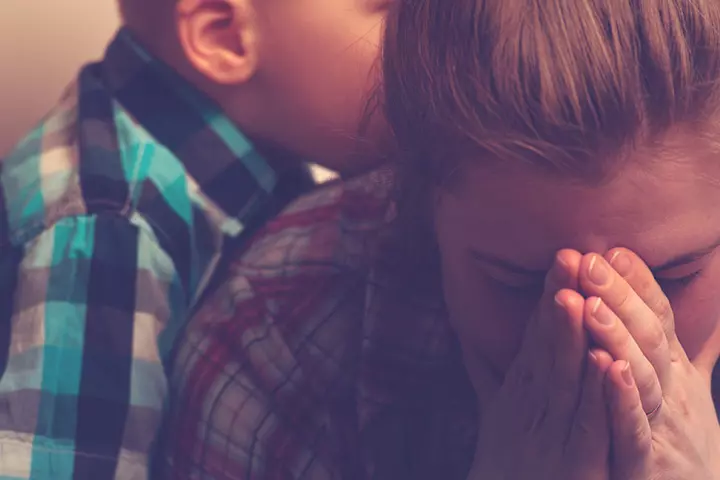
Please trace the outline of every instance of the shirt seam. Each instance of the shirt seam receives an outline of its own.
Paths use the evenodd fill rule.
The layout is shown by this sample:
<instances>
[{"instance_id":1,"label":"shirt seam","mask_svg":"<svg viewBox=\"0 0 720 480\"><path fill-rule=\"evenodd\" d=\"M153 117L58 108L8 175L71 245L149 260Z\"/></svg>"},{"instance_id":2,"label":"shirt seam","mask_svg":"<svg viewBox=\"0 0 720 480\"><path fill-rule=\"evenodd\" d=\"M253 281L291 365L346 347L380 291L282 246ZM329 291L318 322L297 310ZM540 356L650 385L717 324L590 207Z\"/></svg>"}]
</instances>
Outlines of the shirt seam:
<instances>
[{"instance_id":1,"label":"shirt seam","mask_svg":"<svg viewBox=\"0 0 720 480\"><path fill-rule=\"evenodd\" d=\"M35 439L26 441L7 437L0 437L0 449L3 445L10 446L14 445L32 448L32 452L39 452L55 454L64 454L111 461L121 460L140 465L147 463L142 461L126 458L132 455L120 453L118 456L112 455L103 455L91 454L79 451L74 446L62 447L58 447L54 448L40 445L37 444ZM46 437L39 436L41 439Z\"/></svg>"},{"instance_id":2,"label":"shirt seam","mask_svg":"<svg viewBox=\"0 0 720 480\"><path fill-rule=\"evenodd\" d=\"M110 217L114 216L122 218L130 222L131 217L135 210L126 208L126 205L119 204L115 202L109 202L97 201L86 205L84 211L80 211L64 215L59 216L49 223L47 223L45 218L39 219L29 223L16 230L9 231L7 236L0 240L0 248L15 247L23 246L36 238L46 231L51 229L61 221L69 219L95 217ZM92 208L101 206L106 207L116 207L111 211L106 211L98 213L90 213ZM143 214L143 217L151 223Z\"/></svg>"}]
</instances>

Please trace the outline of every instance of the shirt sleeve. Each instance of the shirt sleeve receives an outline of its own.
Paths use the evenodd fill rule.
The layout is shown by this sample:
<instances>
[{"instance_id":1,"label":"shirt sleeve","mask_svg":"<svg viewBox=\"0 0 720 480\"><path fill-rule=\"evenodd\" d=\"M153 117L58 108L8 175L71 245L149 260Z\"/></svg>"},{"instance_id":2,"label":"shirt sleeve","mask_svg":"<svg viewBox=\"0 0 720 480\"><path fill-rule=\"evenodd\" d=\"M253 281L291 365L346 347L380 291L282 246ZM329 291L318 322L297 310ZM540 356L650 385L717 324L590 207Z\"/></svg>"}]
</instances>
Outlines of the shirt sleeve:
<instances>
[{"instance_id":1,"label":"shirt sleeve","mask_svg":"<svg viewBox=\"0 0 720 480\"><path fill-rule=\"evenodd\" d=\"M295 278L288 283L261 280L251 288L244 277L236 278L208 300L194 317L179 346L171 381L174 392L165 462L166 477L178 480L293 480L298 479L329 480L361 478L357 461L355 413L351 387L355 371L346 338L360 338L346 319L357 316L356 297L344 298L335 292L344 290L341 279L322 276ZM286 302L281 292L293 291L292 300ZM242 300L231 306L233 298Z\"/></svg>"},{"instance_id":2,"label":"shirt sleeve","mask_svg":"<svg viewBox=\"0 0 720 480\"><path fill-rule=\"evenodd\" d=\"M147 479L149 453L158 433L167 392L167 381L163 365L165 353L160 345L170 344L186 314L187 301L173 264L142 219L130 219L115 215L66 217L20 247L4 246L0 252L0 369L0 479L64 480L69 479Z\"/></svg>"}]
</instances>

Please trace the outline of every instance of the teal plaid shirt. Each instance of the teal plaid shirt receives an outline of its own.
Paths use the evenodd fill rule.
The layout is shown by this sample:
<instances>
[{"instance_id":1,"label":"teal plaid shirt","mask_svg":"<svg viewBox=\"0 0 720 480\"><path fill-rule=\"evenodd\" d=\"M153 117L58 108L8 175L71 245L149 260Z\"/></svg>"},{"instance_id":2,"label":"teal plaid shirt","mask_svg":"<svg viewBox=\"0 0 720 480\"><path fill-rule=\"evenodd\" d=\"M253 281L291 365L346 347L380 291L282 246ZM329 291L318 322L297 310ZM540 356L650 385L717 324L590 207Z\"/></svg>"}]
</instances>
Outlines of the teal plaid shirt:
<instances>
[{"instance_id":1,"label":"teal plaid shirt","mask_svg":"<svg viewBox=\"0 0 720 480\"><path fill-rule=\"evenodd\" d=\"M0 165L0 479L146 479L149 460L157 436L168 395L167 360L173 344L226 249L241 242L294 195L312 183L304 167L280 176L268 165L248 141L214 105L150 55L122 29L100 62L85 67L57 106Z\"/></svg>"}]
</instances>

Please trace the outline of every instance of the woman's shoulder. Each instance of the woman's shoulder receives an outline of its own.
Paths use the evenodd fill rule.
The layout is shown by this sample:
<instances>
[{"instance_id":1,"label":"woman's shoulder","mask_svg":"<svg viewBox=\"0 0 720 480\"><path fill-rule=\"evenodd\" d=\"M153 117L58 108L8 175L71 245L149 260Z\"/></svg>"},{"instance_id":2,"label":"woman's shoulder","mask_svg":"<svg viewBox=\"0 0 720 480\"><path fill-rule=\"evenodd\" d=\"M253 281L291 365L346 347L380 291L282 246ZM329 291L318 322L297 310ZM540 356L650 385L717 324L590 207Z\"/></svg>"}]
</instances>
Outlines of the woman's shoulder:
<instances>
[{"instance_id":1,"label":"woman's shoulder","mask_svg":"<svg viewBox=\"0 0 720 480\"><path fill-rule=\"evenodd\" d=\"M276 371L289 375L298 372L311 373L312 383L326 384L339 378L352 378L343 369L358 360L351 357L357 353L361 342L360 327L363 321L368 277L377 243L390 218L392 185L390 173L380 170L352 180L327 184L293 202L252 238L245 250L232 259L224 279L216 291L205 300L191 320L185 336L185 343L206 344L222 342L231 345L235 356L265 372L268 359L272 359Z\"/></svg>"},{"instance_id":2,"label":"woman's shoulder","mask_svg":"<svg viewBox=\"0 0 720 480\"><path fill-rule=\"evenodd\" d=\"M408 398L434 399L433 392L450 392L434 380L449 378L445 374L453 357L453 336L444 319L444 312L433 262L408 263L398 250L408 250L392 236L395 219L392 172L379 171L348 181L332 183L296 200L254 237L245 252L233 259L225 282L196 313L180 346L174 383L181 387L182 395L212 401L217 390L212 381L192 382L194 378L207 378L207 371L231 372L217 404L234 405L250 391L253 398L265 401L281 419L288 418L309 432L321 425L330 446L338 447L348 427L371 445L379 445L380 438L393 438L386 427L394 425L404 432L417 412L427 412L426 406L406 402ZM244 435L243 423L217 421L215 427L237 437ZM409 408L412 415L396 416L397 411ZM329 405L342 406L340 413L327 410ZM460 411L451 404L444 411ZM445 396L432 402L445 404ZM398 421L387 422L388 415Z\"/></svg>"}]
</instances>

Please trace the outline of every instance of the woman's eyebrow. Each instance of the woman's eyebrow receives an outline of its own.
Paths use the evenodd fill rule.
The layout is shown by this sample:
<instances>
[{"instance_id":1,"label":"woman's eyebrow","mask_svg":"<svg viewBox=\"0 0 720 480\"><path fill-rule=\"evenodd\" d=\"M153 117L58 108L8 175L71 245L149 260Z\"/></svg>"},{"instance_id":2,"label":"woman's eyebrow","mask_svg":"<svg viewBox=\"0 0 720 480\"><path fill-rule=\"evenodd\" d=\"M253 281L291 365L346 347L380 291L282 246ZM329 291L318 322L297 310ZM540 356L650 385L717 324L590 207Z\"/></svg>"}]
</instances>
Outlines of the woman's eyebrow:
<instances>
[{"instance_id":1,"label":"woman's eyebrow","mask_svg":"<svg viewBox=\"0 0 720 480\"><path fill-rule=\"evenodd\" d=\"M703 258L711 253L720 246L720 239L711 245L694 251L682 254L667 261L660 265L649 267L653 273L659 273L688 264Z\"/></svg>"}]
</instances>

